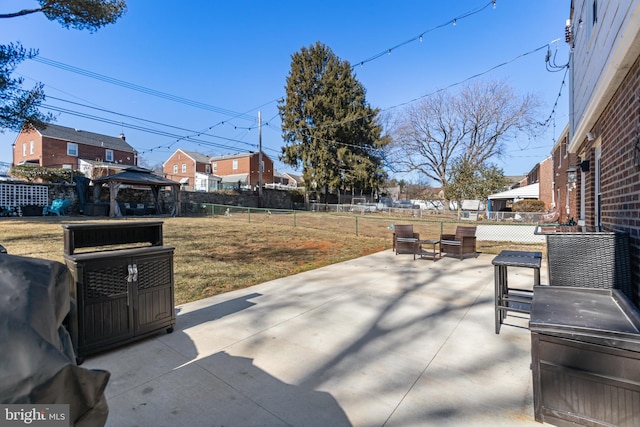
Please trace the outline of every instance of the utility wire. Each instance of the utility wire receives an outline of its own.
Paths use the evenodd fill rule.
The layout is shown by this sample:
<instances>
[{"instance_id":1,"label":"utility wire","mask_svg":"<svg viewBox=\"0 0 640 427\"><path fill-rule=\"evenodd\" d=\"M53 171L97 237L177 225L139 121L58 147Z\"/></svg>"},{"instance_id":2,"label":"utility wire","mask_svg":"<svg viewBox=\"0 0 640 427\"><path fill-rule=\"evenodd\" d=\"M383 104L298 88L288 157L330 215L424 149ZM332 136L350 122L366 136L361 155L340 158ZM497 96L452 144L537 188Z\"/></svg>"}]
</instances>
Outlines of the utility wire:
<instances>
[{"instance_id":1,"label":"utility wire","mask_svg":"<svg viewBox=\"0 0 640 427\"><path fill-rule=\"evenodd\" d=\"M77 67L39 56L35 56L32 60L47 65L64 70L119 86L150 95L202 109L222 114L234 118L238 118L246 120L255 120L253 116L214 106L182 97L170 94L107 76Z\"/></svg>"},{"instance_id":2,"label":"utility wire","mask_svg":"<svg viewBox=\"0 0 640 427\"><path fill-rule=\"evenodd\" d=\"M192 136L182 136L177 134L141 126L120 121L97 116L86 113L79 112L47 104L42 104L42 106L50 110L85 118L101 122L125 127L129 129L141 131L152 134L169 137L178 139L173 143L168 145L166 148L170 148L170 146L181 140L186 140L200 144L204 144L214 147L233 150L237 150L237 147L230 146L200 139L195 138ZM208 136L233 142L237 142L252 146L255 144L250 144L239 140L213 135ZM163 146L158 146L146 151L152 151L156 148L162 148Z\"/></svg>"}]
</instances>

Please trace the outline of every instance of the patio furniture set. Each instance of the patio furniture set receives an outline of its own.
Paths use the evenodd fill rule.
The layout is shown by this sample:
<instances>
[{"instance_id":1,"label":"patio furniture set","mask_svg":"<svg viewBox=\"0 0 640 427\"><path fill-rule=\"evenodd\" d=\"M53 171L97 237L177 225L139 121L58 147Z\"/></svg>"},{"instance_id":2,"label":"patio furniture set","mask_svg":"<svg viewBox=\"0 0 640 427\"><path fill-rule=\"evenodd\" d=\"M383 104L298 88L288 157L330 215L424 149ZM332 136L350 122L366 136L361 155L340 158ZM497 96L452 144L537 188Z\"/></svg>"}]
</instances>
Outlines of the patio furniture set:
<instances>
[{"instance_id":1,"label":"patio furniture set","mask_svg":"<svg viewBox=\"0 0 640 427\"><path fill-rule=\"evenodd\" d=\"M415 260L417 255L422 258L426 256L431 257L434 261L442 256L443 252L458 256L462 260L466 254L472 254L477 258L476 243L476 226L458 226L455 234L441 234L440 239L421 239L419 234L413 230L413 225L409 224L407 225L395 225L393 236L393 249L397 254L412 254ZM431 248L426 250L425 246Z\"/></svg>"},{"instance_id":2,"label":"patio furniture set","mask_svg":"<svg viewBox=\"0 0 640 427\"><path fill-rule=\"evenodd\" d=\"M640 350L640 311L634 303L635 297L631 279L629 236L623 233L611 232L570 232L538 229L535 233L547 235L548 285L541 285L540 280L541 252L503 251L492 260L495 271L495 331L497 335L509 312L528 314L531 343L534 407L536 421L560 425L604 425L631 426L640 425ZM535 271L532 289L519 289L508 286L507 267L531 268Z\"/></svg>"}]
</instances>

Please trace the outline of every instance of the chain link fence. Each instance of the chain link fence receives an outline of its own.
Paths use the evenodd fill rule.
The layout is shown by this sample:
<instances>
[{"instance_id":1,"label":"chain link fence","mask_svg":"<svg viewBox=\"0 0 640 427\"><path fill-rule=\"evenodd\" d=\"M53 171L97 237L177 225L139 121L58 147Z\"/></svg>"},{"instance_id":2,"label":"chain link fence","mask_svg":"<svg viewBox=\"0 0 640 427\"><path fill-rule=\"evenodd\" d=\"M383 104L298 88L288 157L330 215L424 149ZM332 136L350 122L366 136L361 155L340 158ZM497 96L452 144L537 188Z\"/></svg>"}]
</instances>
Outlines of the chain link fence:
<instances>
[{"instance_id":1,"label":"chain link fence","mask_svg":"<svg viewBox=\"0 0 640 427\"><path fill-rule=\"evenodd\" d=\"M524 222L498 223L490 221L472 220L462 220L442 214L419 215L407 211L421 211L417 209L400 209L367 213L357 209L347 209L347 205L334 205L333 211L312 211L254 208L214 204L194 203L183 204L182 214L186 216L201 216L222 217L239 224L245 222L325 230L325 231L356 236L373 237L388 236L391 248L393 228L398 224L412 224L423 240L439 240L442 234L454 234L458 225L477 226L476 234L478 251L486 253L499 253L502 249L534 251L546 251L546 241L544 236L534 234L536 222Z\"/></svg>"}]
</instances>

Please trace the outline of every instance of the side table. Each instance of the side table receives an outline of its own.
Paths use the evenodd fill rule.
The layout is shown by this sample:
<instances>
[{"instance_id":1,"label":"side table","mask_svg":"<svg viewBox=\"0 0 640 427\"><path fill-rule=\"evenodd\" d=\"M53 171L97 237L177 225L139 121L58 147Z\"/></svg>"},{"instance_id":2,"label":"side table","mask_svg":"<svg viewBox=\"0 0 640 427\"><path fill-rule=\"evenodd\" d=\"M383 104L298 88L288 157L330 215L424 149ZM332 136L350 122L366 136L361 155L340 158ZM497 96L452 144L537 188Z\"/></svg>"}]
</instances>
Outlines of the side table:
<instances>
[{"instance_id":1,"label":"side table","mask_svg":"<svg viewBox=\"0 0 640 427\"><path fill-rule=\"evenodd\" d=\"M440 242L440 240L430 240L426 239L428 240L419 240L418 242L420 246L420 255L421 259L424 255L432 256L433 262L441 256L439 248ZM422 245L433 245L433 247L432 251L427 251L423 250ZM438 246L438 250L436 250L436 246Z\"/></svg>"},{"instance_id":2,"label":"side table","mask_svg":"<svg viewBox=\"0 0 640 427\"><path fill-rule=\"evenodd\" d=\"M506 317L508 311L511 311L529 314L533 296L533 289L527 289L509 288L507 267L521 267L534 269L534 286L540 286L540 269L542 256L542 252L531 252L504 250L491 261L494 266L495 298L495 333L499 334L501 325Z\"/></svg>"}]
</instances>

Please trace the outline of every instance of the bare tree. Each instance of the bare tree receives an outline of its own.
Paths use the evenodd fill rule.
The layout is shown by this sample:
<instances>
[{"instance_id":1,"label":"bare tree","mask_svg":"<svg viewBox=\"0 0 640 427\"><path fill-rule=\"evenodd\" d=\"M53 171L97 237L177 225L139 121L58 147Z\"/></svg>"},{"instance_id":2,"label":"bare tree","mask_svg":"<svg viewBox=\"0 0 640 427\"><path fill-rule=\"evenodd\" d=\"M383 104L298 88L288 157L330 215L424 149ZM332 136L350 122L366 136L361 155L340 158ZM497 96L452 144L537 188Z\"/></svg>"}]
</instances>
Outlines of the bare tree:
<instances>
[{"instance_id":1,"label":"bare tree","mask_svg":"<svg viewBox=\"0 0 640 427\"><path fill-rule=\"evenodd\" d=\"M519 98L510 86L502 80L467 84L457 93L441 91L406 108L397 118L394 128L394 142L389 155L397 171L410 172L418 172L442 185L445 189L450 175L449 170L454 160L464 161L472 168L479 168L493 157L500 157L503 153L505 144L522 133L532 133L535 125L534 117L539 105L538 100L530 94Z\"/></svg>"}]
</instances>

